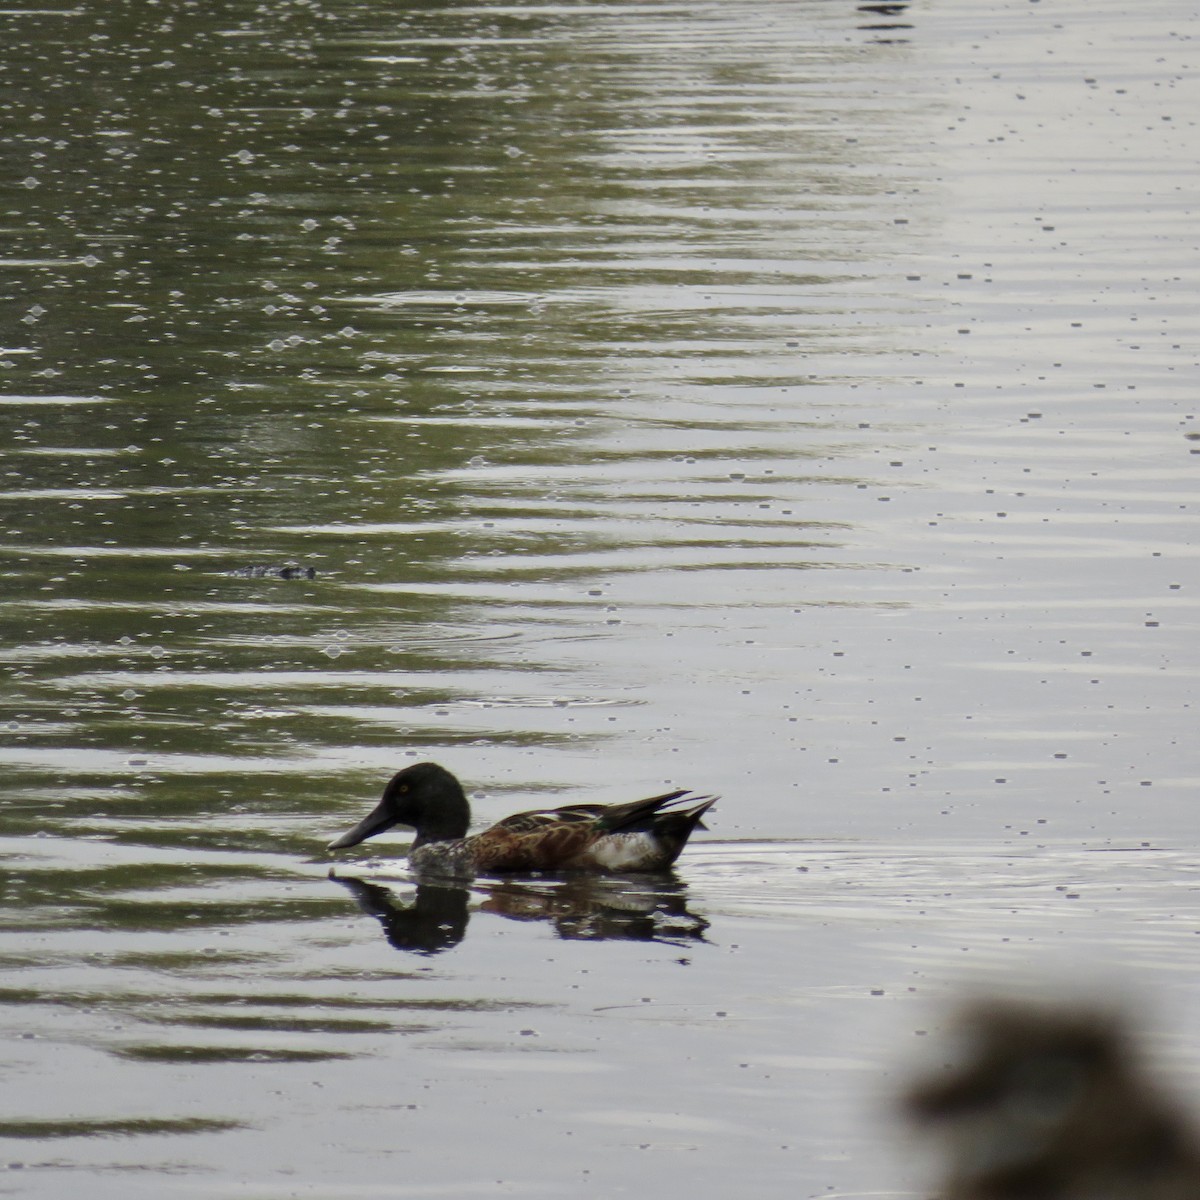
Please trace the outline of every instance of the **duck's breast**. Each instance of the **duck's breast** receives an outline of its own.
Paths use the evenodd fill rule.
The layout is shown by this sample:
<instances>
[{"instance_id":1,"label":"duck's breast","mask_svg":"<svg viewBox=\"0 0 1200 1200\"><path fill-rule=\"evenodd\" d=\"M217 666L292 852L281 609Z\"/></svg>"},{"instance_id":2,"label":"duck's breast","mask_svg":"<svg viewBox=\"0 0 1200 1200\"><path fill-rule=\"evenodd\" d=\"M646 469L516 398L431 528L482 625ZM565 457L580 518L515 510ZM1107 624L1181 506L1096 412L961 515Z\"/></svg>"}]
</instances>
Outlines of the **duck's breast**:
<instances>
[{"instance_id":1,"label":"duck's breast","mask_svg":"<svg viewBox=\"0 0 1200 1200\"><path fill-rule=\"evenodd\" d=\"M471 876L475 869L467 842L461 838L451 841L430 842L415 848L409 853L409 864L415 871L432 873Z\"/></svg>"}]
</instances>

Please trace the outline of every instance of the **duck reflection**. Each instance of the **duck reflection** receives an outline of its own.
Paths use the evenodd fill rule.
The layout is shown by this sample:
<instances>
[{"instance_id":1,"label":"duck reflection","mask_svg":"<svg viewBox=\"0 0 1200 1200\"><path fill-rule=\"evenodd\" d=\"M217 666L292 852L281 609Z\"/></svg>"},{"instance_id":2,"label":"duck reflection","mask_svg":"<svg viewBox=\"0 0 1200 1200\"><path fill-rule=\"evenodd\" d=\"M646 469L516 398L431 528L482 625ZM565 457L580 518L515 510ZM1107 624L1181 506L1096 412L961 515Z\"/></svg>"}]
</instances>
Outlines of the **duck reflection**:
<instances>
[{"instance_id":1,"label":"duck reflection","mask_svg":"<svg viewBox=\"0 0 1200 1200\"><path fill-rule=\"evenodd\" d=\"M480 909L516 920L546 920L553 924L560 938L580 940L616 939L661 942L679 945L703 940L709 921L689 911L686 902L686 885L672 873L654 876L599 876L582 874L561 880L526 884L508 880L491 885Z\"/></svg>"},{"instance_id":2,"label":"duck reflection","mask_svg":"<svg viewBox=\"0 0 1200 1200\"><path fill-rule=\"evenodd\" d=\"M465 935L469 919L469 889L454 885L418 884L413 899L406 902L391 888L359 878L331 876L332 880L349 890L363 912L378 919L388 942L397 949L428 954L435 954L457 945Z\"/></svg>"},{"instance_id":3,"label":"duck reflection","mask_svg":"<svg viewBox=\"0 0 1200 1200\"><path fill-rule=\"evenodd\" d=\"M703 941L710 922L687 909L685 884L672 872L650 876L588 875L520 880L475 881L471 888L452 881L436 882L423 879L399 892L396 884L384 884L359 877L331 875L331 879L349 890L362 910L378 919L389 943L399 950L435 955L463 941L472 911L523 921L547 921L561 938L573 940L619 939L685 945Z\"/></svg>"}]
</instances>

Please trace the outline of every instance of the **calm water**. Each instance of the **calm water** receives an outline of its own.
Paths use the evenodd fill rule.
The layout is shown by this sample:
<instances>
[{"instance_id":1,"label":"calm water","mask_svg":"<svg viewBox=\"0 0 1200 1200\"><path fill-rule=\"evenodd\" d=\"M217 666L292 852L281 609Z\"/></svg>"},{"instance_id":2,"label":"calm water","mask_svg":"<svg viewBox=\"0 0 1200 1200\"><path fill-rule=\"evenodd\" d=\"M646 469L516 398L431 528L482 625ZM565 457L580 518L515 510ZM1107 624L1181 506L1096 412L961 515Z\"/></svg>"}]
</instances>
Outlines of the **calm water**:
<instances>
[{"instance_id":1,"label":"calm water","mask_svg":"<svg viewBox=\"0 0 1200 1200\"><path fill-rule=\"evenodd\" d=\"M919 1195L922 1172L886 1116L888 1097L948 988L1037 966L1128 981L1159 1005L1158 1047L1185 1084L1200 1056L1200 870L1195 861L1196 557L1197 12L1176 0L864 5L804 0L539 4L125 3L5 13L0 338L0 851L4 864L0 1193L25 1196L378 1197ZM551 799L624 800L679 785L723 794L709 824L668 879L484 882L469 890L417 888L387 856L401 836L341 856L335 881L322 845L363 813L394 769L434 758L466 780L480 821ZM316 578L246 578L237 569L292 561Z\"/></svg>"}]
</instances>

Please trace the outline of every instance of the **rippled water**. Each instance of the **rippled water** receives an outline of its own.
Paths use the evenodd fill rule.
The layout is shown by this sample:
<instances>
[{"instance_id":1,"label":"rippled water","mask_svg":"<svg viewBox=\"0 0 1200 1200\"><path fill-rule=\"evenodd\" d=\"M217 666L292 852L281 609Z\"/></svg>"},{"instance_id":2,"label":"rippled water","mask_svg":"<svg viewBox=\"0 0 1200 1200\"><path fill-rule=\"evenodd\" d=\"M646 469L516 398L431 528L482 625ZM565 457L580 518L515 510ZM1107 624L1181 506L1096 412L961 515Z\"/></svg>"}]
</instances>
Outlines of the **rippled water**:
<instances>
[{"instance_id":1,"label":"rippled water","mask_svg":"<svg viewBox=\"0 0 1200 1200\"><path fill-rule=\"evenodd\" d=\"M0 1111L0 1185L15 1194L315 1196L906 1194L919 1177L883 1112L930 999L960 979L1051 962L1110 968L1158 997L1173 1066L1195 1061L1200 1021L1187 1007L1199 910L1193 861L1195 572L1196 14L1172 1L1040 4L409 4L231 4L11 10L6 47L0 380L0 848L5 868L0 997L9 1084ZM414 758L438 759L465 779L481 821L550 799L623 800L680 785L724 796L669 879L494 881L432 890L354 851L329 879L324 844L372 804L386 775ZM247 571L294 562L296 579Z\"/></svg>"}]
</instances>

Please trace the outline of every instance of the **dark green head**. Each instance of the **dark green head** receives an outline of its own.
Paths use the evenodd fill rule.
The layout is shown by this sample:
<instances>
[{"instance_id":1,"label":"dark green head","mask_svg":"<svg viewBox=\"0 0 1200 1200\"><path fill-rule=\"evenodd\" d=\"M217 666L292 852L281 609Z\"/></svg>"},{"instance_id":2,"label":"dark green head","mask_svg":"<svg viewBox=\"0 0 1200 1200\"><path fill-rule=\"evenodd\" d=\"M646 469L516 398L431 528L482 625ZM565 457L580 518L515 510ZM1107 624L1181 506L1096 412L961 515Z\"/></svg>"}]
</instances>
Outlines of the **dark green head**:
<instances>
[{"instance_id":1,"label":"dark green head","mask_svg":"<svg viewBox=\"0 0 1200 1200\"><path fill-rule=\"evenodd\" d=\"M466 835L470 820L469 804L460 783L451 773L435 763L425 762L405 768L392 777L384 789L380 802L357 826L329 844L328 849L334 850L352 846L399 824L414 828L418 834L414 847L428 842L458 839Z\"/></svg>"}]
</instances>

